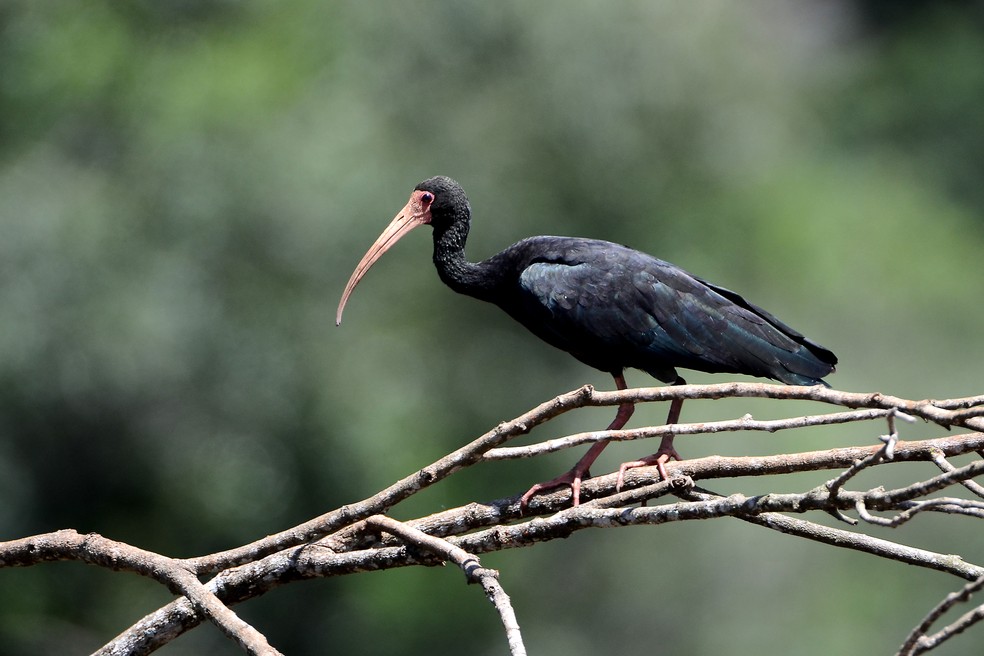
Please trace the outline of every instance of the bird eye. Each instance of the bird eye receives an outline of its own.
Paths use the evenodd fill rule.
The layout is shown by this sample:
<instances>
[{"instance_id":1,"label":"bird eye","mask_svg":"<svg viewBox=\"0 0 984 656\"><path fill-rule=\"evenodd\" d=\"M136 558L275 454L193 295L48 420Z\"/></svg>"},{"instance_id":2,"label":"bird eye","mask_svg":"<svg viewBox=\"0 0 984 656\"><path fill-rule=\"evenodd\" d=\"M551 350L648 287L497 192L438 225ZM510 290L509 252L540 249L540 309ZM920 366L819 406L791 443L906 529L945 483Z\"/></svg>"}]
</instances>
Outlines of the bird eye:
<instances>
[{"instance_id":1,"label":"bird eye","mask_svg":"<svg viewBox=\"0 0 984 656\"><path fill-rule=\"evenodd\" d=\"M429 192L425 192L421 195L421 199L424 203L428 203L428 204L433 202L434 198L433 194Z\"/></svg>"}]
</instances>

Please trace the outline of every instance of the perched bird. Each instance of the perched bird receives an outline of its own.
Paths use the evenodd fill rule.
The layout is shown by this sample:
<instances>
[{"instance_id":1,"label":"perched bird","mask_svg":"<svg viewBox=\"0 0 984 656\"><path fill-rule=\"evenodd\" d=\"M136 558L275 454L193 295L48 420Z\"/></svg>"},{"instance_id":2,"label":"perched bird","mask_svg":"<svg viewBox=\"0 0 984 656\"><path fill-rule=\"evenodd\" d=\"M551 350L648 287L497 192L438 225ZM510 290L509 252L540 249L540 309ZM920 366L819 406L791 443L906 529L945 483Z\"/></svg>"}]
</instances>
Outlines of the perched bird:
<instances>
[{"instance_id":1,"label":"perched bird","mask_svg":"<svg viewBox=\"0 0 984 656\"><path fill-rule=\"evenodd\" d=\"M475 263L465 260L464 249L470 226L471 209L463 188L449 177L437 176L417 184L406 205L364 255L348 281L337 309L336 323L340 325L344 307L353 290L372 265L405 234L422 224L433 227L433 260L442 281L455 291L495 304L544 341L567 352L585 364L611 374L618 389L626 389L623 370L630 367L643 370L664 383L684 384L677 367L713 373L736 373L768 378L795 385L827 384L821 379L835 370L836 356L736 293L693 276L679 267L628 247L601 240L543 235L522 240L484 261ZM537 492L570 485L574 505L578 505L581 482L608 441L597 442L567 473L534 486L521 498L523 508ZM666 479L665 462L678 456L668 433L653 456L621 465L619 481L627 468L654 464ZM608 430L621 429L635 410L633 403L621 404ZM666 424L677 423L683 399L672 401Z\"/></svg>"}]
</instances>

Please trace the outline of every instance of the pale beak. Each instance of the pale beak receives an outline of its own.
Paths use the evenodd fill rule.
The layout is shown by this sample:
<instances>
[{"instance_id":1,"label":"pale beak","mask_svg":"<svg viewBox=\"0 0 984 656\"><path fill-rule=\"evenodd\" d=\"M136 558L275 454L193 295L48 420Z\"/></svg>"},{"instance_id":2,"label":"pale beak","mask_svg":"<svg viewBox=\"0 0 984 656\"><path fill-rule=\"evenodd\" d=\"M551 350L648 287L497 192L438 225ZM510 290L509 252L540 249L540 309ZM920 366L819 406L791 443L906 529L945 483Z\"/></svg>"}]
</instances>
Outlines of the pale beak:
<instances>
[{"instance_id":1,"label":"pale beak","mask_svg":"<svg viewBox=\"0 0 984 656\"><path fill-rule=\"evenodd\" d=\"M414 192L407 204L397 215L372 245L363 257L353 272L345 288L337 309L336 318L336 325L340 325L345 304L358 283L376 261L403 236L421 225L429 224L431 219L429 204L421 203L420 192Z\"/></svg>"}]
</instances>

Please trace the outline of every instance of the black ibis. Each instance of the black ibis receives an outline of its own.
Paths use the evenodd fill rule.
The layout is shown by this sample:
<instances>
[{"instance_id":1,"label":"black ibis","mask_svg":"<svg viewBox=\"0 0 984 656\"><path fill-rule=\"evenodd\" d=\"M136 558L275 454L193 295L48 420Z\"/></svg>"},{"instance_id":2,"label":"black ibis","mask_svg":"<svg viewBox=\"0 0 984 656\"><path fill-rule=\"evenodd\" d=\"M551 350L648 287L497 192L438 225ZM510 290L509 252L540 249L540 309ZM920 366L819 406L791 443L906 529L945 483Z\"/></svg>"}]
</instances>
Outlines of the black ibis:
<instances>
[{"instance_id":1,"label":"black ibis","mask_svg":"<svg viewBox=\"0 0 984 656\"><path fill-rule=\"evenodd\" d=\"M437 176L417 184L406 205L364 255L348 281L337 309L336 324L340 324L345 303L358 283L373 264L405 234L422 224L433 227L433 259L441 280L453 290L497 305L541 339L567 352L585 364L611 374L618 389L626 389L623 370L630 367L643 370L664 383L685 384L676 367L714 373L742 373L797 385L827 384L821 379L835 370L836 356L736 293L703 280L674 265L628 247L597 239L545 236L526 238L478 264L467 261L464 252L472 214L463 188L449 177ZM521 498L523 508L537 492L570 485L574 505L578 505L581 481L608 442L594 444L569 472L534 486ZM666 479L665 462L679 458L668 433L653 456L621 465L619 481L627 468L654 464ZM621 404L608 430L621 429L633 413L634 404ZM677 422L683 400L672 401L666 424Z\"/></svg>"}]
</instances>

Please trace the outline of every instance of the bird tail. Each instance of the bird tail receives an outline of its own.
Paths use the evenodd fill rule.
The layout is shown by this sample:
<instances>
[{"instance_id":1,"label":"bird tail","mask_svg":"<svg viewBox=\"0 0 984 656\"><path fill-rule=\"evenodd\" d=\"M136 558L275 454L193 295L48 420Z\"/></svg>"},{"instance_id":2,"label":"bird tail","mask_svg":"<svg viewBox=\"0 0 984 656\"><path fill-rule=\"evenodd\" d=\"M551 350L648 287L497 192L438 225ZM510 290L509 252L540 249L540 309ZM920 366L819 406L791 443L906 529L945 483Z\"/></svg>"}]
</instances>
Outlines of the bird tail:
<instances>
[{"instance_id":1,"label":"bird tail","mask_svg":"<svg viewBox=\"0 0 984 656\"><path fill-rule=\"evenodd\" d=\"M785 384L810 386L819 384L830 387L822 378L834 372L838 359L833 352L811 340L764 309L748 301L735 292L700 279L703 283L724 297L762 317L777 330L801 346L796 351L781 359L782 370L770 374Z\"/></svg>"}]
</instances>

